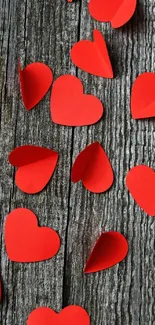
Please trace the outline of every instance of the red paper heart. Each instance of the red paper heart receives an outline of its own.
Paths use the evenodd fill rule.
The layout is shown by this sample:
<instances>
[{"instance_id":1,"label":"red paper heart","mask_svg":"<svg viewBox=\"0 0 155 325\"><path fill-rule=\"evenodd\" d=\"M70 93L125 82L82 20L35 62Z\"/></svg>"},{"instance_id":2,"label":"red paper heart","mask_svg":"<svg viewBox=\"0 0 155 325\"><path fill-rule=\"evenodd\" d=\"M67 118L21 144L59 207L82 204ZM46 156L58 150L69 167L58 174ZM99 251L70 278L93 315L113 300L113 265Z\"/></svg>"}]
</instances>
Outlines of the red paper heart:
<instances>
[{"instance_id":1,"label":"red paper heart","mask_svg":"<svg viewBox=\"0 0 155 325\"><path fill-rule=\"evenodd\" d=\"M71 53L71 58L74 64L81 69L92 74L100 77L109 78L113 78L113 72L106 45L105 41L102 35L98 30L94 30L93 34L94 38L94 41L92 42L88 40L82 40L76 43L75 44L72 48Z\"/></svg>"},{"instance_id":2,"label":"red paper heart","mask_svg":"<svg viewBox=\"0 0 155 325\"><path fill-rule=\"evenodd\" d=\"M90 325L90 320L89 316L85 310L82 307L73 305L65 308L58 314L53 310L49 308L45 307L41 307L34 310L29 316L27 321L27 325Z\"/></svg>"},{"instance_id":3,"label":"red paper heart","mask_svg":"<svg viewBox=\"0 0 155 325\"><path fill-rule=\"evenodd\" d=\"M38 222L36 217L34 213L28 209L23 208L19 208L12 211L7 217L5 227L5 239L6 249L9 259L15 262L36 262L46 260L51 258L56 255L59 250L60 246L60 239L57 233L53 229L45 227L38 227Z\"/></svg>"},{"instance_id":4,"label":"red paper heart","mask_svg":"<svg viewBox=\"0 0 155 325\"><path fill-rule=\"evenodd\" d=\"M107 269L122 261L126 256L128 252L128 243L126 239L121 233L112 231L110 232L106 232L102 233L97 242L86 264L84 271L86 273L91 273Z\"/></svg>"},{"instance_id":5,"label":"red paper heart","mask_svg":"<svg viewBox=\"0 0 155 325\"><path fill-rule=\"evenodd\" d=\"M81 82L77 77L70 75L63 75L57 79L54 83L52 90L51 97L51 101L50 105L52 118L53 122L61 125L74 126L81 126L93 124L97 122L101 117L103 113L103 108L102 104L99 99L92 95L87 95L83 94L83 86Z\"/></svg>"},{"instance_id":6,"label":"red paper heart","mask_svg":"<svg viewBox=\"0 0 155 325\"><path fill-rule=\"evenodd\" d=\"M15 181L18 187L24 192L31 194L37 193L43 189L47 184L52 176L56 166L58 158L58 153L54 151L49 149L36 146L27 145L25 146L17 147L10 153L9 157L9 161L13 166L18 167L15 177Z\"/></svg>"},{"instance_id":7,"label":"red paper heart","mask_svg":"<svg viewBox=\"0 0 155 325\"><path fill-rule=\"evenodd\" d=\"M113 172L111 165L107 156L100 144L97 142L95 142L85 148L77 157L72 168L71 180L76 183L77 182L81 180L83 184L86 188L87 189L92 192L99 193L103 192L107 190L111 187L112 184L114 179Z\"/></svg>"},{"instance_id":8,"label":"red paper heart","mask_svg":"<svg viewBox=\"0 0 155 325\"><path fill-rule=\"evenodd\" d=\"M129 21L132 16L134 13L136 8L137 0L110 0L106 1L102 0L90 0L89 5L89 11L91 16L95 19L102 22L108 22L110 21L113 28L118 28L122 26L128 21Z\"/></svg>"},{"instance_id":9,"label":"red paper heart","mask_svg":"<svg viewBox=\"0 0 155 325\"><path fill-rule=\"evenodd\" d=\"M155 216L155 194L154 196L155 190L155 173L152 168L149 167L144 165L140 165L132 168L128 173L126 179L126 185L132 196L137 203L145 212L151 216Z\"/></svg>"},{"instance_id":10,"label":"red paper heart","mask_svg":"<svg viewBox=\"0 0 155 325\"><path fill-rule=\"evenodd\" d=\"M146 73L141 74L135 81L133 85L131 97L131 109L132 117L135 119L139 119L153 117L155 116L155 73L146 72Z\"/></svg>"},{"instance_id":11,"label":"red paper heart","mask_svg":"<svg viewBox=\"0 0 155 325\"><path fill-rule=\"evenodd\" d=\"M43 97L44 97L52 83L53 79L53 74L51 70L47 65L43 63L37 62L30 64L25 68L22 70L19 61L19 70L20 84L22 96L23 101L26 109L30 110L40 102Z\"/></svg>"}]
</instances>

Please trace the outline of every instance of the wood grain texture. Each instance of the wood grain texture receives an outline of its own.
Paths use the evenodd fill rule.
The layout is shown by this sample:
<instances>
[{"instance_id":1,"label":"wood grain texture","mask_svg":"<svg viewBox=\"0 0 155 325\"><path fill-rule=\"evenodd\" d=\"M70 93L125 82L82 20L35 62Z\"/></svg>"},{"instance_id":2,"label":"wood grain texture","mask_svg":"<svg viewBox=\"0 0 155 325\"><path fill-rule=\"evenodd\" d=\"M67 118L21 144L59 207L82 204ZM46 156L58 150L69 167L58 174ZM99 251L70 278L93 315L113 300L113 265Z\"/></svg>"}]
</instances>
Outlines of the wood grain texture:
<instances>
[{"instance_id":1,"label":"wood grain texture","mask_svg":"<svg viewBox=\"0 0 155 325\"><path fill-rule=\"evenodd\" d=\"M0 227L1 249L1 270L4 286L4 299L0 309L0 325L24 325L31 310L42 305L52 307L57 311L69 304L78 304L84 306L91 316L91 325L155 325L155 257L154 253L155 243L155 220L147 215L134 203L125 186L125 177L128 170L137 163L145 163L154 168L155 119L140 121L132 120L130 114L130 93L132 84L137 75L145 71L154 71L155 51L155 6L153 0L139 1L135 15L127 25L117 30L113 30L110 25L96 22L89 15L86 0L69 3L65 0L41 0L37 1L25 0L0 0L0 74L1 106L1 212ZM23 66L35 61L45 62L53 69L55 78L64 73L70 73L76 75L83 81L86 93L93 93L101 99L105 107L105 113L103 119L95 125L81 128L62 127L51 123L49 108L49 93L35 109L29 112L24 109L20 95L17 71L17 59L20 57ZM5 250L3 231L7 214L16 207L25 207L33 210L39 218L40 225L47 225L54 228L60 234L62 245L58 255L50 261L33 264L23 264L13 263L8 260ZM37 195L26 195L19 190L14 183L14 170L7 162L8 153L15 147L24 144L34 144L52 148L60 153L58 167L46 189ZM102 144L110 158L115 174L115 183L108 192L98 195L90 193L84 189L81 183L71 184L69 177L72 164L76 156L86 145L96 140ZM93 28L98 28L104 35L107 42L115 74L115 79L109 80L95 77L75 68L70 61L69 52L72 45L79 39L87 38L92 39ZM96 240L104 227L108 230L120 230L129 240L129 254L125 261L106 271L89 275L82 274L84 265Z\"/></svg>"}]
</instances>

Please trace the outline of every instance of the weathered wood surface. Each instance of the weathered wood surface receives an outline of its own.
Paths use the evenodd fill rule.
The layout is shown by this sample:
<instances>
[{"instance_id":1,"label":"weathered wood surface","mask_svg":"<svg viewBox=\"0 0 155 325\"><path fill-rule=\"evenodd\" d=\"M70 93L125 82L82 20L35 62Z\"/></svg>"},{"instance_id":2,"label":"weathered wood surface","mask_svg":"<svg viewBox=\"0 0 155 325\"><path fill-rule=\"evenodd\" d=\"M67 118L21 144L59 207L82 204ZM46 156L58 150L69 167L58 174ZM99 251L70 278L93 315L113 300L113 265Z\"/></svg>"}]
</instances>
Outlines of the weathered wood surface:
<instances>
[{"instance_id":1,"label":"weathered wood surface","mask_svg":"<svg viewBox=\"0 0 155 325\"><path fill-rule=\"evenodd\" d=\"M0 325L24 325L29 314L35 308L42 305L51 307L58 311L68 304L79 304L87 309L91 317L91 325L155 325L155 259L154 255L155 241L155 220L147 215L134 203L125 186L125 177L129 168L139 163L145 163L154 168L155 119L136 121L131 119L129 106L131 85L138 74L145 71L154 71L155 51L155 4L153 0L139 1L135 15L127 25L115 31L109 25L96 22L89 16L86 0L78 0L70 4L65 0L0 0L0 74L1 106L1 208L0 230L1 240L1 270L4 286L4 298L0 308ZM20 56L23 66L31 62L40 61L47 63L54 71L55 78L64 73L76 74L84 83L85 91L96 95L104 102L105 114L100 122L90 127L72 128L55 125L51 122L49 110L49 93L35 109L29 112L24 109L20 95L17 71L17 60ZM15 207L26 207L32 209L38 217L41 225L51 226L60 234L62 242L61 249L55 258L46 262L31 264L23 264L13 263L8 260L5 249L3 232L6 215ZM34 144L52 148L59 151L60 156L58 166L46 189L37 195L26 195L17 188L14 182L14 170L7 162L8 153L15 147L24 144ZM71 184L69 177L72 163L77 155L86 145L95 140L100 141L110 157L115 174L115 183L109 191L102 195L91 194L83 188L81 183ZM96 27L104 33L110 52L116 78L112 80L106 80L92 76L75 68L69 57L69 49L79 39L92 37L92 31ZM125 261L107 271L89 275L83 275L83 267L92 248L103 227L107 230L120 230L129 240L129 254Z\"/></svg>"}]
</instances>

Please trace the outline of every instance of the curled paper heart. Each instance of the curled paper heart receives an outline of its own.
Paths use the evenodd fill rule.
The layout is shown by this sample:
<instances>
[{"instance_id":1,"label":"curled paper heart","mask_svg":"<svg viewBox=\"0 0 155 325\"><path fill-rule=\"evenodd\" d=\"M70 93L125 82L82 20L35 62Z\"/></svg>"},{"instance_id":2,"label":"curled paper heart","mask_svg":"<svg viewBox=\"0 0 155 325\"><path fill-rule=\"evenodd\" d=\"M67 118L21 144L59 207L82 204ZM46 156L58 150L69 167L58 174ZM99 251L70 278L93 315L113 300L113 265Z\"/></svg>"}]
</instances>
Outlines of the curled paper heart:
<instances>
[{"instance_id":1,"label":"curled paper heart","mask_svg":"<svg viewBox=\"0 0 155 325\"><path fill-rule=\"evenodd\" d=\"M97 242L88 260L84 269L85 274L86 273L91 273L107 269L122 261L126 256L128 252L128 243L126 239L122 234L118 232L110 231L111 232L106 232L102 233Z\"/></svg>"},{"instance_id":2,"label":"curled paper heart","mask_svg":"<svg viewBox=\"0 0 155 325\"><path fill-rule=\"evenodd\" d=\"M142 74L135 80L135 81L132 88L131 99L131 110L132 118L137 119L147 118L154 117L155 115L155 73L147 72Z\"/></svg>"},{"instance_id":3,"label":"curled paper heart","mask_svg":"<svg viewBox=\"0 0 155 325\"><path fill-rule=\"evenodd\" d=\"M49 259L56 255L59 250L60 246L60 239L57 233L53 229L46 227L38 227L38 222L36 217L34 213L28 209L23 208L19 208L12 211L7 217L5 225L5 241L7 254L10 260L17 262L37 262Z\"/></svg>"},{"instance_id":4,"label":"curled paper heart","mask_svg":"<svg viewBox=\"0 0 155 325\"><path fill-rule=\"evenodd\" d=\"M82 307L74 305L65 308L59 313L57 313L53 310L49 308L45 307L41 307L34 310L29 316L27 321L27 325L90 325L90 319L88 313Z\"/></svg>"},{"instance_id":5,"label":"curled paper heart","mask_svg":"<svg viewBox=\"0 0 155 325\"><path fill-rule=\"evenodd\" d=\"M109 189L113 183L114 177L112 168L108 158L104 150L98 142L95 142L85 148L77 157L73 165L72 169L71 180L75 183L81 180L85 188L92 192L99 193L103 192Z\"/></svg>"},{"instance_id":6,"label":"curled paper heart","mask_svg":"<svg viewBox=\"0 0 155 325\"><path fill-rule=\"evenodd\" d=\"M18 168L15 175L15 181L18 187L24 192L31 194L38 193L46 186L53 174L57 163L58 157L58 153L52 150L37 146L28 145L22 146L16 148L10 153L9 158L9 163Z\"/></svg>"},{"instance_id":7,"label":"curled paper heart","mask_svg":"<svg viewBox=\"0 0 155 325\"><path fill-rule=\"evenodd\" d=\"M89 5L89 11L91 16L95 19L102 22L111 22L112 27L114 28L118 28L122 26L127 22L128 22L134 13L136 8L137 0L110 0L106 1L100 0L90 0Z\"/></svg>"},{"instance_id":8,"label":"curled paper heart","mask_svg":"<svg viewBox=\"0 0 155 325\"><path fill-rule=\"evenodd\" d=\"M20 80L20 84L23 102L26 109L30 110L40 102L43 97L44 97L52 83L53 79L53 74L51 70L46 64L38 62L32 63L22 70L19 61L18 67Z\"/></svg>"},{"instance_id":9,"label":"curled paper heart","mask_svg":"<svg viewBox=\"0 0 155 325\"><path fill-rule=\"evenodd\" d=\"M153 169L147 166L143 165L139 165L132 168L128 173L126 179L126 185L132 196L137 203L145 212L151 216L155 216L155 200L154 196L155 190L155 173Z\"/></svg>"},{"instance_id":10,"label":"curled paper heart","mask_svg":"<svg viewBox=\"0 0 155 325\"><path fill-rule=\"evenodd\" d=\"M51 111L51 115L53 122L61 125L74 126L79 126L90 125L96 123L101 117L103 113L103 107L101 101L96 97L92 95L85 95L83 92L83 86L81 82L77 77L70 75L63 75L57 79L54 83L52 90L50 107Z\"/></svg>"},{"instance_id":11,"label":"curled paper heart","mask_svg":"<svg viewBox=\"0 0 155 325\"><path fill-rule=\"evenodd\" d=\"M104 39L102 35L99 30L94 30L93 35L94 37L94 41L92 42L89 40L81 40L73 45L71 52L71 58L74 64L81 69L92 74L100 77L109 78L113 78L113 72L106 44Z\"/></svg>"}]
</instances>

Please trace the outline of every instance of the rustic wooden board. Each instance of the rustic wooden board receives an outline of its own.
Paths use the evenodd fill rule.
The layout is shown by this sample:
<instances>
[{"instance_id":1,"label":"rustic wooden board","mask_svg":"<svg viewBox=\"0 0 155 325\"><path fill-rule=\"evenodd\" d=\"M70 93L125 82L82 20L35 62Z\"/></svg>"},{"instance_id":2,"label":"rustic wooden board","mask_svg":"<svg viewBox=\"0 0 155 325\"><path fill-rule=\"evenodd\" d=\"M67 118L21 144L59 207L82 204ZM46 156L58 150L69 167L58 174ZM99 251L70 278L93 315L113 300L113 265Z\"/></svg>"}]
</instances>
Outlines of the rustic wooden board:
<instances>
[{"instance_id":1,"label":"rustic wooden board","mask_svg":"<svg viewBox=\"0 0 155 325\"><path fill-rule=\"evenodd\" d=\"M155 264L154 254L155 242L155 220L149 217L134 203L125 186L125 177L128 170L137 163L145 163L155 168L154 158L155 124L154 119L142 121L132 120L130 114L130 92L133 81L139 73L146 71L154 71L155 38L154 37L155 23L154 0L139 1L136 13L127 25L115 31L109 25L96 22L89 16L86 0L79 0L69 4L66 0L41 0L37 1L25 0L0 0L0 69L1 111L1 217L0 221L1 249L1 272L4 284L4 298L0 311L0 321L1 325L24 325L29 314L35 308L43 305L51 307L57 311L69 304L78 304L84 306L91 315L91 325L155 325L155 294L154 290L155 276L154 268ZM20 96L17 71L17 60L20 56L23 67L30 62L43 61L53 68L55 77L65 73L76 74L84 82L85 92L94 94L101 99L105 107L105 114L100 122L90 127L76 128L61 127L51 123L49 108L50 91L42 102L29 113L24 108ZM15 207L24 207L32 209L38 216L40 224L53 227L60 235L62 243L61 249L56 257L50 261L33 264L20 264L10 262L6 256L3 233L5 220L8 213ZM38 195L26 195L19 190L14 183L14 170L7 162L8 153L15 147L24 144L34 144L49 147L59 151L60 157L57 169L47 187ZM109 156L115 173L115 183L108 192L98 195L90 193L84 189L81 183L71 184L69 178L72 163L77 155L86 145L95 140L101 142ZM106 80L92 76L75 68L72 64L69 55L70 48L78 39L87 38L91 39L93 28L97 28L104 33L110 53L116 79ZM129 240L129 254L125 261L107 271L85 276L83 272L83 267L96 240L104 228L108 230L120 230Z\"/></svg>"}]
</instances>

